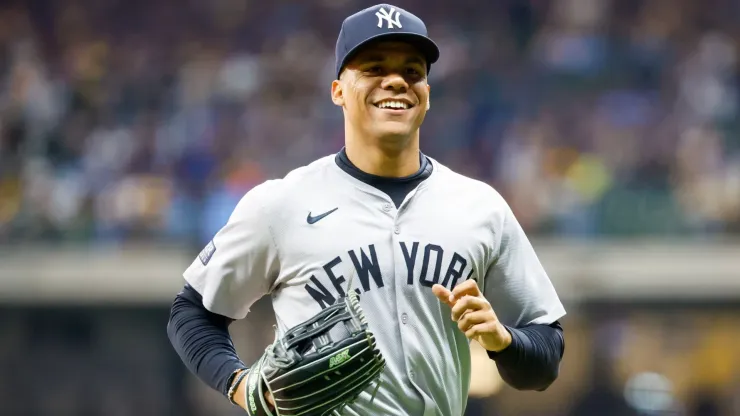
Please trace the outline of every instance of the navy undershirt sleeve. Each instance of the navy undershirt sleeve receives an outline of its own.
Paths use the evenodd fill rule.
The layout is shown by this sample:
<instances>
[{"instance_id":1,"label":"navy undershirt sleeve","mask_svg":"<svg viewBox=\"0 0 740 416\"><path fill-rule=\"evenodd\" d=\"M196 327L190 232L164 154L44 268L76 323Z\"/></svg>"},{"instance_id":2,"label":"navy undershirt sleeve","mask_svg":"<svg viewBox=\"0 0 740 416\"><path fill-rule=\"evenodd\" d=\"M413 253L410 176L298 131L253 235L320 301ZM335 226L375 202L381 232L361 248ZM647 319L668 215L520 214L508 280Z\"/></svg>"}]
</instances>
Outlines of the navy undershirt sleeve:
<instances>
[{"instance_id":1,"label":"navy undershirt sleeve","mask_svg":"<svg viewBox=\"0 0 740 416\"><path fill-rule=\"evenodd\" d=\"M557 379L565 347L564 343L563 328L558 321L550 325L534 325L518 328L506 327L512 335L512 344L500 353L488 352L489 357L495 361L502 379L509 385L518 390L527 390L542 391L546 389Z\"/></svg>"},{"instance_id":2,"label":"navy undershirt sleeve","mask_svg":"<svg viewBox=\"0 0 740 416\"><path fill-rule=\"evenodd\" d=\"M231 377L235 370L247 368L238 356L227 328L234 320L227 317L210 312L204 307L201 295L191 285L186 285L182 291L177 295L172 305L167 330L169 339L180 358L189 370L209 386L225 395L227 394Z\"/></svg>"}]
</instances>

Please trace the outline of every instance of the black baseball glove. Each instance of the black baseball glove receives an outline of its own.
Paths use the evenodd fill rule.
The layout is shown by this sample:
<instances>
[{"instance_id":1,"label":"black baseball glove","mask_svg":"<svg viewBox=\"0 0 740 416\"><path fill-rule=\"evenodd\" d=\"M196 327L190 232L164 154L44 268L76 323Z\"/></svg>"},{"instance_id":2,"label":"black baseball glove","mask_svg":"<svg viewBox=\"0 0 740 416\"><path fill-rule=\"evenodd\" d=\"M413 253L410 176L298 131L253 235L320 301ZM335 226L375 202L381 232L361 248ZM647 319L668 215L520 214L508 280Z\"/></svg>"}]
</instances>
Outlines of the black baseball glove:
<instances>
[{"instance_id":1,"label":"black baseball glove","mask_svg":"<svg viewBox=\"0 0 740 416\"><path fill-rule=\"evenodd\" d=\"M376 345L375 337L369 330L355 292L350 290L350 295L339 300L310 319L293 328L267 348L264 354L250 370L247 376L246 401L247 413L251 416L298 416L329 415L355 400L363 390L375 382L379 383L380 375L385 367L385 361ZM270 392L275 404L274 408L265 402L265 390Z\"/></svg>"}]
</instances>

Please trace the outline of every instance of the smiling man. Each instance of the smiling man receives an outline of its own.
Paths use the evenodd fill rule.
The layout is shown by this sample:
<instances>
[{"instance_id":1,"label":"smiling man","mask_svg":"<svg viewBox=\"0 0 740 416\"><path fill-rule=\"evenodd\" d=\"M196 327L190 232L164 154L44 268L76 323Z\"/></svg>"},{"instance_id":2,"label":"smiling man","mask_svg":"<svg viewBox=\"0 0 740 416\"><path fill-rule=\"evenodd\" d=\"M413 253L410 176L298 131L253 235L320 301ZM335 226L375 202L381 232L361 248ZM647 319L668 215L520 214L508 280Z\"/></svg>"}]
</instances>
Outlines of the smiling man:
<instances>
[{"instance_id":1,"label":"smiling man","mask_svg":"<svg viewBox=\"0 0 740 416\"><path fill-rule=\"evenodd\" d=\"M226 224L184 273L187 284L174 302L168 326L169 337L189 370L252 415L324 414L324 408L343 415L463 415L466 406L471 370L469 341L478 342L495 361L504 380L515 389L544 391L557 377L564 349L563 330L558 320L566 313L534 250L505 200L491 186L456 173L420 151L420 128L430 108L429 72L440 55L436 44L428 37L425 25L416 15L385 3L358 12L344 20L336 46L336 79L331 86L331 100L344 112L345 148L294 171L282 179L267 181L245 195ZM317 331L323 318L343 316L333 309L357 294L365 322L384 361L381 370L348 350L322 357L325 346L346 337L346 330L331 329L293 356L319 362L314 374L301 376L301 370L291 370L294 386L311 379L301 393L291 396L272 388L277 370L264 363ZM269 293L277 320L276 341L256 364L245 365L236 354L227 329L232 321L245 318L252 304ZM357 378L357 396L344 396L350 369L368 368L368 377ZM320 397L336 408L321 403L321 412L299 408L299 403ZM323 383L336 376L328 395ZM369 386L376 375L380 382L375 392Z\"/></svg>"},{"instance_id":2,"label":"smiling man","mask_svg":"<svg viewBox=\"0 0 740 416\"><path fill-rule=\"evenodd\" d=\"M380 38L349 50L348 55L341 60L346 65L340 65L338 79L332 83L332 98L334 103L344 109L346 151L350 160L361 170L367 173L388 177L404 177L419 169L419 129L429 107L430 88L426 81L427 63L436 60L437 54L431 45L427 45L429 55L423 54L418 46L401 40L384 40ZM391 36L392 39L415 39L413 34ZM393 155L392 159L385 155Z\"/></svg>"}]
</instances>

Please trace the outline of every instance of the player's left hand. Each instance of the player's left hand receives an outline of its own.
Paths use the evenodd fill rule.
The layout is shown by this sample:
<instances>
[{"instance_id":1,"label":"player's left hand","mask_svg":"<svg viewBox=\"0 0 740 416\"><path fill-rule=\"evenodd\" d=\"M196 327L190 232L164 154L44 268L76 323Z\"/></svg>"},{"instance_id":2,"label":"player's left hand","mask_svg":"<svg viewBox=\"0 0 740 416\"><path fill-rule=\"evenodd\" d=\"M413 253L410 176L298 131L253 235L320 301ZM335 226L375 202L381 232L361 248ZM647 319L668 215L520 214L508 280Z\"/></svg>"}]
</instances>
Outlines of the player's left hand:
<instances>
[{"instance_id":1,"label":"player's left hand","mask_svg":"<svg viewBox=\"0 0 740 416\"><path fill-rule=\"evenodd\" d=\"M468 339L475 340L485 349L494 352L500 352L509 346L512 341L510 333L498 319L491 305L481 292L475 280L469 279L450 290L439 284L433 285L432 290L436 297L451 308L451 319L458 323L458 328L464 333Z\"/></svg>"}]
</instances>

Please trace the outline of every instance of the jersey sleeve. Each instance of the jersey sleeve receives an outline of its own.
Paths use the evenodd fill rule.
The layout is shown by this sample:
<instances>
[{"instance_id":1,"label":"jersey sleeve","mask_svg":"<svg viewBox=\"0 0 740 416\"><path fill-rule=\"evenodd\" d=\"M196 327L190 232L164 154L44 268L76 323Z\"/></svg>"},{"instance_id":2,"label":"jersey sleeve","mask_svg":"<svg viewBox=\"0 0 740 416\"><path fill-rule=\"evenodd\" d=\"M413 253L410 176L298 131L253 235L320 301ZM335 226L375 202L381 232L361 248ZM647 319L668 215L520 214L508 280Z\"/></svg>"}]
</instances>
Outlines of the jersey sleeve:
<instances>
[{"instance_id":1,"label":"jersey sleeve","mask_svg":"<svg viewBox=\"0 0 740 416\"><path fill-rule=\"evenodd\" d=\"M234 319L244 318L253 304L269 292L279 270L278 252L272 235L271 218L275 211L266 207L276 191L269 181L250 190L238 203L227 222L215 235L184 273L184 278L202 297L204 306L211 312Z\"/></svg>"},{"instance_id":2,"label":"jersey sleeve","mask_svg":"<svg viewBox=\"0 0 740 416\"><path fill-rule=\"evenodd\" d=\"M483 285L484 296L488 299L501 322L507 325L517 327L533 324L550 324L565 315L565 310L548 275L539 260L532 245L508 204L499 196L501 211L496 217L494 227L497 245L492 263L485 274Z\"/></svg>"}]
</instances>

